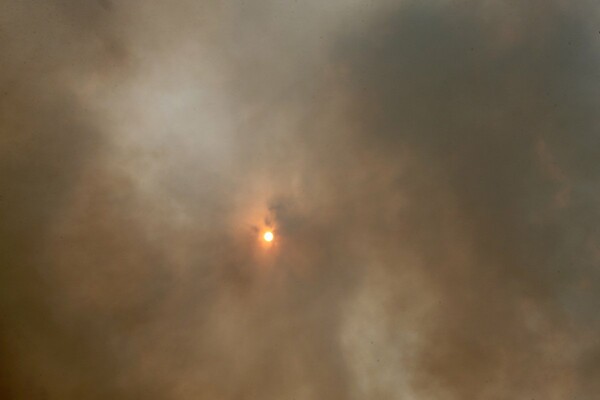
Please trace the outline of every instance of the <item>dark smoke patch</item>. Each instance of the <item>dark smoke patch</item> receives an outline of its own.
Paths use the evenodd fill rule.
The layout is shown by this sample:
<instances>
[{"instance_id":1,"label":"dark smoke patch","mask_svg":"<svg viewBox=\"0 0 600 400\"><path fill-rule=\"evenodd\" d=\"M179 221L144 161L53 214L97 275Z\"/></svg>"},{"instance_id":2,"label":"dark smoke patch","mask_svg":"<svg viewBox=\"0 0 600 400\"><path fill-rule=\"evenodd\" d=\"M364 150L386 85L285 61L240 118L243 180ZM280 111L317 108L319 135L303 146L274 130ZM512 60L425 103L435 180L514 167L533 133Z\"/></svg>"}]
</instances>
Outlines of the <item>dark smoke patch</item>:
<instances>
[{"instance_id":1,"label":"dark smoke patch","mask_svg":"<svg viewBox=\"0 0 600 400\"><path fill-rule=\"evenodd\" d=\"M348 84L354 87L356 123L360 125L362 143L390 162L408 149L418 165L404 188L411 204L403 221L409 246L422 260L422 273L428 276L441 302L429 318L428 327L420 332L424 340L413 375L418 389L425 397L436 396L455 398L489 397L508 398L526 394L562 397L579 390L570 347L586 330L592 314L581 320L568 305L579 280L592 274L586 241L592 239L598 211L590 202L597 198L597 176L591 177L598 150L593 144L598 131L597 98L585 88L596 84L598 61L592 35L577 22L582 16L553 9L529 19L526 25L512 27L517 31L510 44L502 44L500 34L508 19L489 24L477 10L450 5L433 9L421 4L401 8L398 13L379 19L370 30L340 45L340 56L351 70ZM551 149L555 161L553 176L544 176L536 159L535 149L540 140ZM553 200L558 194L557 180L573 188L557 209ZM514 12L530 15L526 7L515 6ZM575 375L556 384L557 375ZM387 313L393 318L393 306Z\"/></svg>"},{"instance_id":2,"label":"dark smoke patch","mask_svg":"<svg viewBox=\"0 0 600 400\"><path fill-rule=\"evenodd\" d=\"M35 7L25 4L4 4L0 7L3 27L0 42L3 58L0 73L0 186L1 190L0 211L2 222L0 229L0 314L0 397L13 399L30 398L66 398L73 397L100 398L111 397L115 389L99 383L112 374L115 359L102 349L102 335L98 333L98 321L82 317L67 319L61 310L62 292L56 284L55 261L47 256L47 248L55 225L68 205L70 196L90 162L97 159L104 149L105 141L92 113L83 105L71 86L71 79L90 73L89 66L107 57L102 47L79 36L80 30L69 26L54 2ZM103 38L102 23L94 17L95 27L85 26L88 31Z\"/></svg>"}]
</instances>

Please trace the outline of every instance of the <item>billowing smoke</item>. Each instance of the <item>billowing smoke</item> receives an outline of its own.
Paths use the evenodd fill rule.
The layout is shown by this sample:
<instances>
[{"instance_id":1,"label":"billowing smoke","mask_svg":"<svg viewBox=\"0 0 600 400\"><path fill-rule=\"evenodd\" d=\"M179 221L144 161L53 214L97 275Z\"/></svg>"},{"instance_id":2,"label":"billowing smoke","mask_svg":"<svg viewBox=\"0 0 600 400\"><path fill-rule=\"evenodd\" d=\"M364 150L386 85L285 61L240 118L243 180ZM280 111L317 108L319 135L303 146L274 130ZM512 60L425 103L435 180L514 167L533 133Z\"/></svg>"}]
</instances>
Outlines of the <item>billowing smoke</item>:
<instances>
[{"instance_id":1,"label":"billowing smoke","mask_svg":"<svg viewBox=\"0 0 600 400\"><path fill-rule=\"evenodd\" d=\"M475 2L466 0L432 1L140 1L5 1L0 4L0 393L2 399L440 399L594 399L600 391L600 87L600 9L594 1ZM267 228L276 234L272 246L260 240Z\"/></svg>"}]
</instances>

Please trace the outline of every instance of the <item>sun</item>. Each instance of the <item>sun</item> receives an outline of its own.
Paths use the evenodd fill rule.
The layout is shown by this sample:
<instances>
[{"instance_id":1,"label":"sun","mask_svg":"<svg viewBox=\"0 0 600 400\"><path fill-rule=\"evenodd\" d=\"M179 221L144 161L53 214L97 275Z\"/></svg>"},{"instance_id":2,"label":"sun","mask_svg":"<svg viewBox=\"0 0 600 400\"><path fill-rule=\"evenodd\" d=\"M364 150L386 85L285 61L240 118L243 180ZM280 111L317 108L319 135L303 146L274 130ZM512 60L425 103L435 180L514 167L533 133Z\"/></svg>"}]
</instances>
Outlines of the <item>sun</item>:
<instances>
[{"instance_id":1,"label":"sun","mask_svg":"<svg viewBox=\"0 0 600 400\"><path fill-rule=\"evenodd\" d=\"M268 231L264 233L263 238L266 242L272 242L274 238L273 232L272 231Z\"/></svg>"}]
</instances>

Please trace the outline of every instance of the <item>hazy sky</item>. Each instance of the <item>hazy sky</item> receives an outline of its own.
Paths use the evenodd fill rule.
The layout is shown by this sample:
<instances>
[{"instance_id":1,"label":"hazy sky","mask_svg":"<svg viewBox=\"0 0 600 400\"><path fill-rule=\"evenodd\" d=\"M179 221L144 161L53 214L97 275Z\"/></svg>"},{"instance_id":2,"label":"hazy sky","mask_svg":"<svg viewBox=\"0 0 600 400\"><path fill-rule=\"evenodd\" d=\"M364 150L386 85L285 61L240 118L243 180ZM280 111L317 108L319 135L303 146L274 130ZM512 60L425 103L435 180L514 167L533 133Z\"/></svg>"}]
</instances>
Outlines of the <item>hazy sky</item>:
<instances>
[{"instance_id":1,"label":"hazy sky","mask_svg":"<svg viewBox=\"0 0 600 400\"><path fill-rule=\"evenodd\" d=\"M600 4L595 0L474 1L468 0L299 0L295 1L129 0L0 0L0 398L13 400L161 399L170 400L428 400L503 399L594 400L600 392ZM271 246L260 239L267 229L276 235Z\"/></svg>"}]
</instances>

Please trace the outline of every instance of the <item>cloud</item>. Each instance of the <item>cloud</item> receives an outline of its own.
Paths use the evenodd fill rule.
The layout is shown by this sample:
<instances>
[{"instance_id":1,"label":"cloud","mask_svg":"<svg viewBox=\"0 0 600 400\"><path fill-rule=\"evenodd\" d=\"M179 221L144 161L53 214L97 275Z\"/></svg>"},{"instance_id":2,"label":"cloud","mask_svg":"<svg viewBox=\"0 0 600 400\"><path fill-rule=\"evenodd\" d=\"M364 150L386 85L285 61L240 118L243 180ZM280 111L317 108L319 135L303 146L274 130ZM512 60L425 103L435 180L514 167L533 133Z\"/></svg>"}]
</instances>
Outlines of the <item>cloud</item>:
<instances>
[{"instance_id":1,"label":"cloud","mask_svg":"<svg viewBox=\"0 0 600 400\"><path fill-rule=\"evenodd\" d=\"M337 399L593 398L598 349L598 216L597 75L599 37L593 21L598 12L592 1L566 5L559 1L538 5L462 2L197 2L181 0L173 2L90 2L52 1L43 6L25 3L3 5L1 90L0 155L1 209L0 336L0 394L6 398ZM277 234L273 246L265 247L259 235L267 225Z\"/></svg>"}]
</instances>

